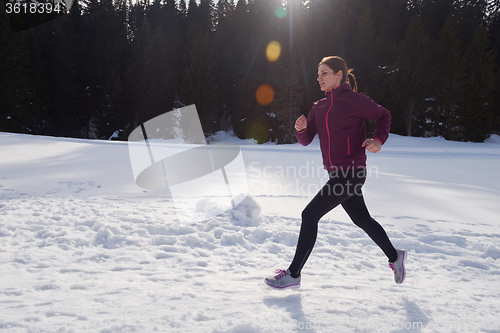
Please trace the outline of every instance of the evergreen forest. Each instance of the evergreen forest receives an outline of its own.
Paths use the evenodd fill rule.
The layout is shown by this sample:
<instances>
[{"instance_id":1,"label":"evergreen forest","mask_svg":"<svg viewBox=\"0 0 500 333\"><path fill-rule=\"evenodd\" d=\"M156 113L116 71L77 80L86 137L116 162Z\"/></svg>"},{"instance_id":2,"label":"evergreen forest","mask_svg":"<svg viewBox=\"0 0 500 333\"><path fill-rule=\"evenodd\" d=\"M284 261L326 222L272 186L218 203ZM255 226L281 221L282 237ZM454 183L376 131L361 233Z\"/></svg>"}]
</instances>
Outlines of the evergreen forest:
<instances>
[{"instance_id":1,"label":"evergreen forest","mask_svg":"<svg viewBox=\"0 0 500 333\"><path fill-rule=\"evenodd\" d=\"M232 130L239 138L253 138L260 142L294 143L294 120L301 114L307 115L313 102L324 97L316 81L318 64L324 56L336 55L345 59L357 79L359 90L390 111L392 115L391 133L412 136L440 136L449 140L482 142L494 133L500 134L500 0L482 0L189 0L75 0L65 7L61 15L42 24L33 24L25 20L44 20L43 14L8 15L8 0L0 2L0 131L79 138L127 140L132 130L154 117L183 106L195 103L206 137L222 130ZM375 124L367 122L367 132L373 131ZM15 0L27 4L34 0Z\"/></svg>"}]
</instances>

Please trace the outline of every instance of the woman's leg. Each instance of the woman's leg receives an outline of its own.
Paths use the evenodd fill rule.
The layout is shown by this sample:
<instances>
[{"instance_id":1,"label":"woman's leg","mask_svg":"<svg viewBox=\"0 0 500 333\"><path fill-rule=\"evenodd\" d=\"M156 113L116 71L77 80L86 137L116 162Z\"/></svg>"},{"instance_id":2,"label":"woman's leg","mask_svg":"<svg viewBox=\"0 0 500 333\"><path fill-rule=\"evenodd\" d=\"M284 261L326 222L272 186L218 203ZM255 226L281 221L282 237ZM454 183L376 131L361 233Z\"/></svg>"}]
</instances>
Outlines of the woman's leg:
<instances>
[{"instance_id":1,"label":"woman's leg","mask_svg":"<svg viewBox=\"0 0 500 333\"><path fill-rule=\"evenodd\" d=\"M352 179L341 177L336 177L329 180L305 208L302 213L302 222L295 254L294 258L289 268L292 277L298 277L314 246L317 236L319 220L327 213L346 200L353 194L349 188L352 184Z\"/></svg>"},{"instance_id":2,"label":"woman's leg","mask_svg":"<svg viewBox=\"0 0 500 333\"><path fill-rule=\"evenodd\" d=\"M397 252L388 237L385 231L381 225L371 217L365 204L363 196L360 189L356 194L343 202L342 206L355 224L366 232L369 236L382 250L388 258L391 263L397 260Z\"/></svg>"}]
</instances>

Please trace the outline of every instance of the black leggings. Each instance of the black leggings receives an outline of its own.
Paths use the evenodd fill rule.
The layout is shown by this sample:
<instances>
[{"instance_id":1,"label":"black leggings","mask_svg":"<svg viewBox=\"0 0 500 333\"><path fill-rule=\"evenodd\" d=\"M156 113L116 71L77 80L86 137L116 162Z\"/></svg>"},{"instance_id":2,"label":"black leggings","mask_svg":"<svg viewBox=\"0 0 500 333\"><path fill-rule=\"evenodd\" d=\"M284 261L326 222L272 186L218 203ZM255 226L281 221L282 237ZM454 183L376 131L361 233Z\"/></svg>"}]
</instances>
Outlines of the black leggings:
<instances>
[{"instance_id":1,"label":"black leggings","mask_svg":"<svg viewBox=\"0 0 500 333\"><path fill-rule=\"evenodd\" d=\"M306 207L302 213L302 222L297 246L294 258L289 268L292 276L297 277L300 273L312 250L316 241L318 229L318 222L324 215L340 204L350 217L355 224L366 232L369 236L382 250L392 263L397 259L397 254L396 250L391 243L385 231L381 225L371 217L366 207L361 190L366 178L366 169L351 169L349 170L340 170L330 172L330 179Z\"/></svg>"}]
</instances>

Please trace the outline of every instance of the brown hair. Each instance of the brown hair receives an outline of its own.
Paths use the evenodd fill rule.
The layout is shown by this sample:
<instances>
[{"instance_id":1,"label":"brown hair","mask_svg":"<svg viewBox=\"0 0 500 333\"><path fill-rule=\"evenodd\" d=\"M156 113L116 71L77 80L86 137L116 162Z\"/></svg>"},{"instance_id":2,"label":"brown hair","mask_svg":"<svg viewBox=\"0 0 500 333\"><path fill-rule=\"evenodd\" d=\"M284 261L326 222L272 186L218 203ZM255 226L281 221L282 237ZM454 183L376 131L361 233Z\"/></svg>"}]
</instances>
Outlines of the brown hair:
<instances>
[{"instance_id":1,"label":"brown hair","mask_svg":"<svg viewBox=\"0 0 500 333\"><path fill-rule=\"evenodd\" d=\"M331 69L336 73L340 70L342 70L343 76L341 83L342 84L346 82L351 85L353 91L357 92L357 85L355 77L352 73L353 69L348 70L346 62L341 58L337 56L327 56L329 57L324 57L318 65L318 67L323 64L327 65Z\"/></svg>"}]
</instances>

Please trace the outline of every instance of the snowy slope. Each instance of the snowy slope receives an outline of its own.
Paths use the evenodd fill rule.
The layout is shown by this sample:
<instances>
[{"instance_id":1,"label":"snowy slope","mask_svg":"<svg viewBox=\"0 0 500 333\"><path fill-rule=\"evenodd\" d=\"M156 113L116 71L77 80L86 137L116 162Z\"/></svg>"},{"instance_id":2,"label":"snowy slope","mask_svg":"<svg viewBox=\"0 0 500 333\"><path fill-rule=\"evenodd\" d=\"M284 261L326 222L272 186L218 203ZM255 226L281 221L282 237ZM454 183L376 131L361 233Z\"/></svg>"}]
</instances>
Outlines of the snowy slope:
<instances>
[{"instance_id":1,"label":"snowy slope","mask_svg":"<svg viewBox=\"0 0 500 333\"><path fill-rule=\"evenodd\" d=\"M293 255L300 225L300 212L326 179L317 140L307 147L297 145L258 145L237 139L226 133L219 133L214 140L235 142L240 145L247 170L250 198L231 211L190 226L176 224L172 219L176 209L162 191L145 190L134 185L126 143L69 139L0 133L0 330L7 332L409 332L500 332L500 205L500 137L496 136L481 144L452 142L437 138L409 138L392 135L380 153L369 155L370 176L364 188L365 198L370 212L386 229L395 246L408 250L408 277L403 285L396 285L382 253L364 233L352 224L340 207L320 220L320 231L315 248L303 271L302 286L298 291L274 291L265 288L261 280L278 268L286 268Z\"/></svg>"}]
</instances>

